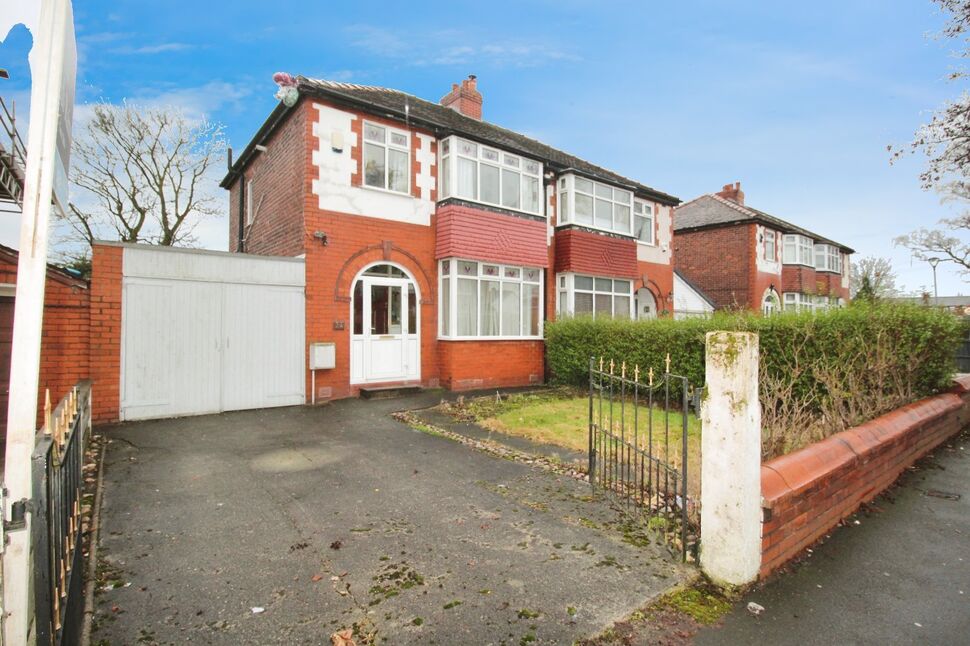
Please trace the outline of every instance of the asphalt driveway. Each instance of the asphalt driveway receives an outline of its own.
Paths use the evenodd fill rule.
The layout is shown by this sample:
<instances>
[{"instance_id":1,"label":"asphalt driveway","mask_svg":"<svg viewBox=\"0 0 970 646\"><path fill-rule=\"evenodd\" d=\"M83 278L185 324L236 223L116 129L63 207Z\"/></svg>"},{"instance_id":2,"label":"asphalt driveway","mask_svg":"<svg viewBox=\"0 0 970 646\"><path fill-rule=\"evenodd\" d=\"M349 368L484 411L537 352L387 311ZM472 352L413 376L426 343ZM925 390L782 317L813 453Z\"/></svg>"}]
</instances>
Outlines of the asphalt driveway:
<instances>
[{"instance_id":1,"label":"asphalt driveway","mask_svg":"<svg viewBox=\"0 0 970 646\"><path fill-rule=\"evenodd\" d=\"M329 643L332 632L351 627L384 643L459 644L567 643L598 632L690 574L658 545L643 545L617 524L617 515L604 502L591 499L589 485L524 464L496 458L452 441L410 429L387 415L390 411L436 404L441 395L427 392L412 398L369 402L349 400L318 408L298 407L126 424L109 428L101 532L101 569L92 643Z\"/></svg>"}]
</instances>

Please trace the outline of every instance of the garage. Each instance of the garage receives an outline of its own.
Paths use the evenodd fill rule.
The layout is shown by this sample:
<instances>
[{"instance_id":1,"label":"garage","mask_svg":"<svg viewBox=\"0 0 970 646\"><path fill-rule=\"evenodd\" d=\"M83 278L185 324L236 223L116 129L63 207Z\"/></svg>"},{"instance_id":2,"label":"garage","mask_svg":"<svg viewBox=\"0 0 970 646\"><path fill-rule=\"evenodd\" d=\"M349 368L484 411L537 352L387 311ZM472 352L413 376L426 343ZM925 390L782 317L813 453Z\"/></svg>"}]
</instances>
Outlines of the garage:
<instances>
[{"instance_id":1,"label":"garage","mask_svg":"<svg viewBox=\"0 0 970 646\"><path fill-rule=\"evenodd\" d=\"M253 256L218 252L126 245L123 250L122 278L120 416L123 421L303 404L305 400L305 272L303 259Z\"/></svg>"}]
</instances>

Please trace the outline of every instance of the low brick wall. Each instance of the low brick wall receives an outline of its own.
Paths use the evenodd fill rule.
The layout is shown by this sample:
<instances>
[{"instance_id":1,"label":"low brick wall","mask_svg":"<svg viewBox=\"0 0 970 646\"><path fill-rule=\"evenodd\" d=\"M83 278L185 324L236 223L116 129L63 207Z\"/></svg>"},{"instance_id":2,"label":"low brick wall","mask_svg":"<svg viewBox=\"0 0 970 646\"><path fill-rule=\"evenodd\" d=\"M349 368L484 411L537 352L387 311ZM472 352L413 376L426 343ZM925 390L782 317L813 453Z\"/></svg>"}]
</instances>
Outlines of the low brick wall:
<instances>
[{"instance_id":1,"label":"low brick wall","mask_svg":"<svg viewBox=\"0 0 970 646\"><path fill-rule=\"evenodd\" d=\"M776 570L823 536L839 523L892 484L909 466L961 430L970 420L970 375L959 378L951 391L910 404L857 427L841 432L813 445L763 464L761 470L763 519L762 526L762 555L760 573L762 578Z\"/></svg>"}]
</instances>

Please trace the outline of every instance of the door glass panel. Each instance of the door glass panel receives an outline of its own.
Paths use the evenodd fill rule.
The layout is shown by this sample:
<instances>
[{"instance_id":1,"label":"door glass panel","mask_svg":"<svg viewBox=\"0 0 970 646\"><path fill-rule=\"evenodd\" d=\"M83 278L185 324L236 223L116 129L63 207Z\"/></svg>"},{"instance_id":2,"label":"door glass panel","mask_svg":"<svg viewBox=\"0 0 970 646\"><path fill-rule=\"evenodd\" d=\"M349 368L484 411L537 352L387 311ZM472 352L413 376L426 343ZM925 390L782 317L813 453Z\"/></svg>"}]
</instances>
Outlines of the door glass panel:
<instances>
[{"instance_id":1,"label":"door glass panel","mask_svg":"<svg viewBox=\"0 0 970 646\"><path fill-rule=\"evenodd\" d=\"M407 330L408 334L417 334L417 301L414 286L410 284L408 286L408 325Z\"/></svg>"},{"instance_id":2,"label":"door glass panel","mask_svg":"<svg viewBox=\"0 0 970 646\"><path fill-rule=\"evenodd\" d=\"M398 335L402 333L402 295L401 286L371 285L371 335L382 335L393 334Z\"/></svg>"},{"instance_id":3,"label":"door glass panel","mask_svg":"<svg viewBox=\"0 0 970 646\"><path fill-rule=\"evenodd\" d=\"M354 288L353 297L353 315L354 319L353 326L353 334L358 335L363 335L363 322L364 318L363 311L363 285L362 281L357 281Z\"/></svg>"}]
</instances>

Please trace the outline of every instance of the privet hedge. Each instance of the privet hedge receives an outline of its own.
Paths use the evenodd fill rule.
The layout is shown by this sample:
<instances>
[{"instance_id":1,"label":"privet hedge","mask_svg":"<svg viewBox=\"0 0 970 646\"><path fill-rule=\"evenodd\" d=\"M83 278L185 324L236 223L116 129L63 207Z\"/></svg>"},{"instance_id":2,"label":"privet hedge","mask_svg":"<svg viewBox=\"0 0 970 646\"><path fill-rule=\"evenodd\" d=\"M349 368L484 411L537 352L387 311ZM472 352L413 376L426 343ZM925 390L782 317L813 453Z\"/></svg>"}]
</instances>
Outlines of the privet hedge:
<instances>
[{"instance_id":1,"label":"privet hedge","mask_svg":"<svg viewBox=\"0 0 970 646\"><path fill-rule=\"evenodd\" d=\"M555 382L586 386L590 356L662 371L666 354L671 354L671 372L686 376L694 386L704 384L704 347L706 331L739 330L758 332L760 339L761 396L766 434L766 455L779 454L884 413L895 407L949 387L954 370L954 354L963 324L948 312L913 305L867 304L817 313L786 313L766 318L751 314L720 314L708 319L628 321L569 319L548 323L545 328L547 361ZM797 429L797 437L786 429Z\"/></svg>"}]
</instances>

